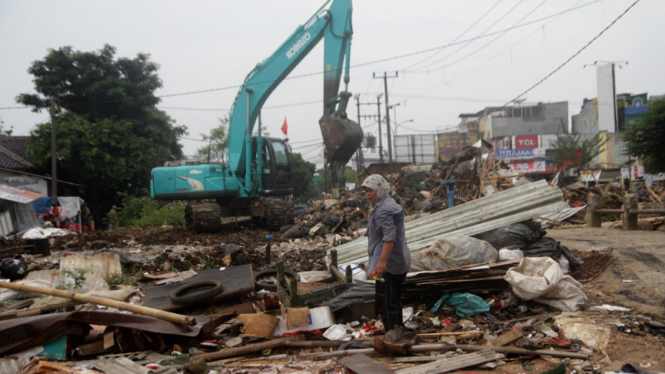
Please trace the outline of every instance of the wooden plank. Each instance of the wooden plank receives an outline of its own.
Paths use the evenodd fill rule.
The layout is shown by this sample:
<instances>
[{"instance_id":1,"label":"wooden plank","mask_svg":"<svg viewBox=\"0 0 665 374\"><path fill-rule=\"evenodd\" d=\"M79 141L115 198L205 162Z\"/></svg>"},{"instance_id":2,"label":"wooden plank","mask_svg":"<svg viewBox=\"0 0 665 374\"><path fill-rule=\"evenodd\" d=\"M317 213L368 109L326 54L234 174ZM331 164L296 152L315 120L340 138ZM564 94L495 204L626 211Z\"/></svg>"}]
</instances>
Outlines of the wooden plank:
<instances>
[{"instance_id":1,"label":"wooden plank","mask_svg":"<svg viewBox=\"0 0 665 374\"><path fill-rule=\"evenodd\" d=\"M360 353L352 356L348 358L341 360L341 363L354 372L358 374L392 374L392 370L382 365L368 357L364 354Z\"/></svg>"},{"instance_id":2,"label":"wooden plank","mask_svg":"<svg viewBox=\"0 0 665 374\"><path fill-rule=\"evenodd\" d=\"M645 185L647 190L649 193L657 202L662 203L662 201L660 197L647 185Z\"/></svg>"},{"instance_id":3,"label":"wooden plank","mask_svg":"<svg viewBox=\"0 0 665 374\"><path fill-rule=\"evenodd\" d=\"M487 350L448 358L425 364L399 370L394 373L399 374L437 374L444 373L472 366L478 365L503 358L503 355Z\"/></svg>"},{"instance_id":4,"label":"wooden plank","mask_svg":"<svg viewBox=\"0 0 665 374\"><path fill-rule=\"evenodd\" d=\"M499 346L503 346L508 344L524 336L520 329L513 329L499 336L495 339L491 341L492 346L498 347Z\"/></svg>"}]
</instances>

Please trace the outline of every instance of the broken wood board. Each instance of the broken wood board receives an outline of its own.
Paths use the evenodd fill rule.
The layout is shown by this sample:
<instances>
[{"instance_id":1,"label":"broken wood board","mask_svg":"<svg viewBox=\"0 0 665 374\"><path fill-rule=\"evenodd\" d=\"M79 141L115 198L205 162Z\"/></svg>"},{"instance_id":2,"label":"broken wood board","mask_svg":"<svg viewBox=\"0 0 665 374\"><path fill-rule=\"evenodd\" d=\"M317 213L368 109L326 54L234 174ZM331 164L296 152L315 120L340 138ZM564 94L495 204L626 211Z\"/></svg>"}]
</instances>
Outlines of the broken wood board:
<instances>
[{"instance_id":1,"label":"broken wood board","mask_svg":"<svg viewBox=\"0 0 665 374\"><path fill-rule=\"evenodd\" d=\"M478 352L456 356L421 365L416 366L399 370L394 373L399 374L435 374L444 373L468 367L482 364L488 362L504 358L504 355L487 350Z\"/></svg>"},{"instance_id":2,"label":"broken wood board","mask_svg":"<svg viewBox=\"0 0 665 374\"><path fill-rule=\"evenodd\" d=\"M384 366L368 357L364 354L360 353L347 358L341 360L341 363L354 372L358 374L392 374L392 370Z\"/></svg>"},{"instance_id":3,"label":"broken wood board","mask_svg":"<svg viewBox=\"0 0 665 374\"><path fill-rule=\"evenodd\" d=\"M206 280L213 280L220 281L224 288L222 292L208 301L208 305L220 304L224 301L236 298L241 297L254 290L254 276L250 265L237 266L229 267L224 270L205 270L190 278L178 283L163 285L155 285L149 282L146 287L144 306L165 311L174 311L185 307L188 305L177 305L172 303L170 299L170 295L174 290L183 285Z\"/></svg>"},{"instance_id":4,"label":"broken wood board","mask_svg":"<svg viewBox=\"0 0 665 374\"><path fill-rule=\"evenodd\" d=\"M520 329L513 329L499 336L495 339L491 341L491 345L496 347L497 346L503 346L523 337L524 335Z\"/></svg>"}]
</instances>

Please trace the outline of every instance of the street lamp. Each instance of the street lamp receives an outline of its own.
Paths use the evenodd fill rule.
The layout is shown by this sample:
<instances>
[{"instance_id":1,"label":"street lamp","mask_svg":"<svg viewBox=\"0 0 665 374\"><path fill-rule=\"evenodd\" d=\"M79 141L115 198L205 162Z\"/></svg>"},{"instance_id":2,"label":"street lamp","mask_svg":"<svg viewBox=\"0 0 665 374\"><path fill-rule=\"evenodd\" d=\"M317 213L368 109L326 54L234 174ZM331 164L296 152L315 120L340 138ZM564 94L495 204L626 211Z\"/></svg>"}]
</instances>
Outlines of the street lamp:
<instances>
[{"instance_id":1,"label":"street lamp","mask_svg":"<svg viewBox=\"0 0 665 374\"><path fill-rule=\"evenodd\" d=\"M400 125L407 123L411 123L415 121L412 119L408 119L410 120L406 120L401 122L395 126L394 134L396 135L397 129Z\"/></svg>"},{"instance_id":2,"label":"street lamp","mask_svg":"<svg viewBox=\"0 0 665 374\"><path fill-rule=\"evenodd\" d=\"M393 135L394 136L393 140L393 144L395 148L395 154L397 154L397 144L396 142L397 130L400 125L407 123L414 122L413 118L408 120L406 120L399 123L395 122L396 124L394 128Z\"/></svg>"}]
</instances>

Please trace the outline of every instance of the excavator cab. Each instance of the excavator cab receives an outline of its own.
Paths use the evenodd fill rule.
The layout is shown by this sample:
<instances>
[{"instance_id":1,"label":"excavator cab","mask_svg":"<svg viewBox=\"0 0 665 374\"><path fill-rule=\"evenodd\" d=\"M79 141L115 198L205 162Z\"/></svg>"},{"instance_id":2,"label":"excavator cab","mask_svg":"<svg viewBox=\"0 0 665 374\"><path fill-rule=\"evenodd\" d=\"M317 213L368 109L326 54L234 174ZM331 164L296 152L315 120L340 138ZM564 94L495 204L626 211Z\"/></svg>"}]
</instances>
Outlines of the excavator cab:
<instances>
[{"instance_id":1,"label":"excavator cab","mask_svg":"<svg viewBox=\"0 0 665 374\"><path fill-rule=\"evenodd\" d=\"M264 196L285 196L293 194L293 182L292 159L290 147L284 140L276 138L264 138L262 156L262 187L264 191ZM254 138L253 147L253 151L254 159L256 156L256 142Z\"/></svg>"}]
</instances>

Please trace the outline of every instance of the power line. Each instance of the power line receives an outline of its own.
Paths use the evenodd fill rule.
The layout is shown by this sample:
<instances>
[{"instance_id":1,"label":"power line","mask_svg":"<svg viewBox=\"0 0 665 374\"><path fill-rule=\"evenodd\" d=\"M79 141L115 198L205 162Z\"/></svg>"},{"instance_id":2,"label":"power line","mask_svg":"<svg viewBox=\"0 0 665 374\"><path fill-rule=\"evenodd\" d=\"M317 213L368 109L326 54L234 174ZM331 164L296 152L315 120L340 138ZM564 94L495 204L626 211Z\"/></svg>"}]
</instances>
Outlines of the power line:
<instances>
[{"instance_id":1,"label":"power line","mask_svg":"<svg viewBox=\"0 0 665 374\"><path fill-rule=\"evenodd\" d=\"M454 61L430 70L436 70L445 68L457 63L475 54L488 46L506 34L505 32L498 35L493 39L488 42L470 53ZM529 16L543 5L543 4L549 0L544 0L533 9L533 10L516 22L513 26L517 25Z\"/></svg>"},{"instance_id":2,"label":"power line","mask_svg":"<svg viewBox=\"0 0 665 374\"><path fill-rule=\"evenodd\" d=\"M609 29L631 9L641 0L636 0L625 10L606 27L598 34L587 43L580 49L576 52L569 58L555 69L535 84L502 106L504 107L518 99L526 94L532 90L550 77L570 62L574 58L577 56Z\"/></svg>"},{"instance_id":3,"label":"power line","mask_svg":"<svg viewBox=\"0 0 665 374\"><path fill-rule=\"evenodd\" d=\"M497 2L470 26L455 38L452 42L456 42L460 38L463 36L489 14L496 6L504 0L498 0ZM440 50L428 57L404 69L404 71L405 71L426 61L432 58L442 51L443 50Z\"/></svg>"},{"instance_id":4,"label":"power line","mask_svg":"<svg viewBox=\"0 0 665 374\"><path fill-rule=\"evenodd\" d=\"M417 51L377 60L351 65L350 68L355 68L372 65L394 60L410 57L429 52L447 48L452 46L477 40L514 30L558 16L593 4L603 0L595 0L580 6L571 8L561 12L519 25L483 35L479 35L475 37L435 47ZM164 98L199 94L238 88L244 85L234 85L223 87L203 90L193 91L171 94L157 95L156 98ZM71 106L75 106L97 104L121 102L132 99L121 99L119 100L110 100L85 103L80 103L68 104ZM323 74L323 72L314 72L285 78L283 80L296 79ZM21 109L29 109L30 107L0 107L0 110ZM252 84L264 84L274 82L273 81L255 82Z\"/></svg>"},{"instance_id":5,"label":"power line","mask_svg":"<svg viewBox=\"0 0 665 374\"><path fill-rule=\"evenodd\" d=\"M535 30L520 40L501 52L490 58L486 60L480 64L453 78L448 81L449 84L459 79L473 71L483 66L506 52L510 50L514 47L520 44L535 34L546 26L556 21L560 17L556 17ZM580 0L576 5L582 2L584 0Z\"/></svg>"},{"instance_id":6,"label":"power line","mask_svg":"<svg viewBox=\"0 0 665 374\"><path fill-rule=\"evenodd\" d=\"M483 35L498 23L510 14L511 14L513 10L517 8L524 0L521 0L506 12L497 20L488 27L486 28L480 33L476 36L481 36ZM469 41L460 48L445 56L425 66L420 68L421 69L426 68L446 59L447 58L455 54L461 50L465 48L473 42Z\"/></svg>"},{"instance_id":7,"label":"power line","mask_svg":"<svg viewBox=\"0 0 665 374\"><path fill-rule=\"evenodd\" d=\"M452 46L493 36L502 33L506 31L510 31L525 27L536 23L568 13L602 1L603 0L595 0L576 7L573 7L563 11L544 17L512 27L500 30L483 35L476 36L476 37L436 47L401 55L357 65L353 65L352 67L358 67L402 58L409 57L439 49L444 49ZM416 73L413 70L412 73Z\"/></svg>"}]
</instances>

